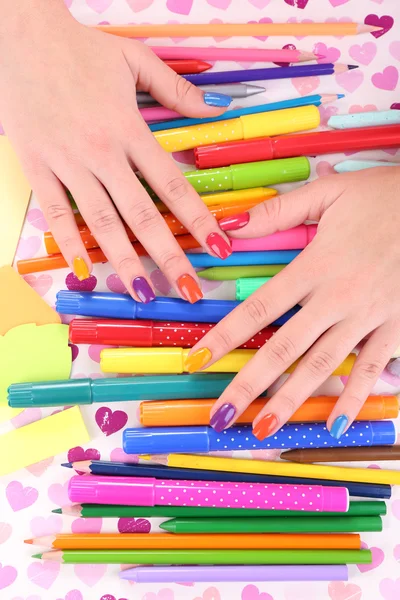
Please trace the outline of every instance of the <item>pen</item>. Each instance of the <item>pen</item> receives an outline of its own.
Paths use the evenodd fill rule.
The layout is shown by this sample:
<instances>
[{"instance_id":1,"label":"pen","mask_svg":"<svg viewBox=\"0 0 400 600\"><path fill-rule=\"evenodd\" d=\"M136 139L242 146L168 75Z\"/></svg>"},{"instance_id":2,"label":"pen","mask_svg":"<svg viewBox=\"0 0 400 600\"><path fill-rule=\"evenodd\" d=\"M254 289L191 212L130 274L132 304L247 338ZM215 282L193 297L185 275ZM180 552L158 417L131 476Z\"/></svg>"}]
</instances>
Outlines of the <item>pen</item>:
<instances>
[{"instance_id":1,"label":"pen","mask_svg":"<svg viewBox=\"0 0 400 600\"><path fill-rule=\"evenodd\" d=\"M322 449L315 449L310 448L302 450L290 450L281 454L280 459L289 460L293 462L304 463L324 462L371 461L383 461L400 460L400 446L393 446L389 447L384 446L380 447L348 448Z\"/></svg>"},{"instance_id":2,"label":"pen","mask_svg":"<svg viewBox=\"0 0 400 600\"><path fill-rule=\"evenodd\" d=\"M201 85L197 87L205 92L216 93L221 93L229 96L234 99L239 98L246 98L261 93L265 92L265 87L241 83L235 83L233 84L209 85ZM139 105L146 105L155 104L156 100L149 94L145 92L136 92L136 100Z\"/></svg>"}]
</instances>

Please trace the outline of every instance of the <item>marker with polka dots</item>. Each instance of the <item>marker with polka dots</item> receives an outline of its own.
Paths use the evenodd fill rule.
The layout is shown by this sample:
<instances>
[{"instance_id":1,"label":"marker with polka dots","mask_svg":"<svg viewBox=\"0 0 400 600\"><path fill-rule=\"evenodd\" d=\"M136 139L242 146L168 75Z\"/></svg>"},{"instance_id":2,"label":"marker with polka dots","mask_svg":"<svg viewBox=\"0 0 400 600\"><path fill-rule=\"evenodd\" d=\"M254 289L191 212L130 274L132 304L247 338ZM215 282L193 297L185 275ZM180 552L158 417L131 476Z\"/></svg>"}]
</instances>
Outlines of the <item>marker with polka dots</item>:
<instances>
[{"instance_id":1,"label":"marker with polka dots","mask_svg":"<svg viewBox=\"0 0 400 600\"><path fill-rule=\"evenodd\" d=\"M127 477L114 477L86 475L72 477L69 483L68 492L69 498L72 502L81 504L86 503L146 506L184 506L263 509L314 512L326 511L347 512L349 505L348 489L341 487L248 483L172 480L160 480L153 478Z\"/></svg>"}]
</instances>

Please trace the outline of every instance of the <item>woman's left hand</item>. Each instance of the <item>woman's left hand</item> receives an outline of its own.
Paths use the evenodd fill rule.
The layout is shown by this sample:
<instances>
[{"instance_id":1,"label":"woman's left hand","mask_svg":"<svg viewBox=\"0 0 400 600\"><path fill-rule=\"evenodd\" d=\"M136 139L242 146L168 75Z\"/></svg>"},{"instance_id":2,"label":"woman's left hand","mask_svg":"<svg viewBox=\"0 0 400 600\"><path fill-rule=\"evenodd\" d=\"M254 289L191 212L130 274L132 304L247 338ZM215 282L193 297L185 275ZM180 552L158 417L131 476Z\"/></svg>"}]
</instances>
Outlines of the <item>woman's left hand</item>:
<instances>
[{"instance_id":1,"label":"woman's left hand","mask_svg":"<svg viewBox=\"0 0 400 600\"><path fill-rule=\"evenodd\" d=\"M382 371L400 342L400 245L399 238L400 216L400 168L377 168L366 171L326 177L287 194L265 202L250 210L247 224L244 215L235 223L243 228L234 230L235 220L229 219L230 235L243 238L258 237L293 227L307 220L319 221L317 235L297 258L215 326L193 349L188 359L187 367L190 371L206 367L246 341L289 309L299 303L303 306L256 354L237 375L212 408L210 424L218 431L230 426L254 399L266 389L298 358L303 356L295 371L272 397L253 422L253 433L260 440L276 432L364 338L369 336L359 354L347 383L328 420L328 427L333 437L339 438L354 420Z\"/></svg>"}]
</instances>

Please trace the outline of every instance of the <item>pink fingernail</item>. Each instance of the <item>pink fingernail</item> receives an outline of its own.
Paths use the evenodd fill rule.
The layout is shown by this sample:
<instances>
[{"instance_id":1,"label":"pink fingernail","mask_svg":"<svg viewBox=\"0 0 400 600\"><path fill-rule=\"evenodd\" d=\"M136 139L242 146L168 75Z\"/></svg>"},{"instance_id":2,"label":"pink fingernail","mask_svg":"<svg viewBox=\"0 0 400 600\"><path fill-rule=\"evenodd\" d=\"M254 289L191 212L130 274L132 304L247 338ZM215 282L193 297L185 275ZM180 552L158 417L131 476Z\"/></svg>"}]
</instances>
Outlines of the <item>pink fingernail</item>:
<instances>
[{"instance_id":1,"label":"pink fingernail","mask_svg":"<svg viewBox=\"0 0 400 600\"><path fill-rule=\"evenodd\" d=\"M241 229L248 224L250 217L249 212L245 212L240 214L224 218L219 221L219 225L222 230L225 231Z\"/></svg>"},{"instance_id":2,"label":"pink fingernail","mask_svg":"<svg viewBox=\"0 0 400 600\"><path fill-rule=\"evenodd\" d=\"M221 259L225 259L232 254L232 249L229 243L218 233L212 233L207 236L206 242L209 247L212 251L215 254Z\"/></svg>"}]
</instances>

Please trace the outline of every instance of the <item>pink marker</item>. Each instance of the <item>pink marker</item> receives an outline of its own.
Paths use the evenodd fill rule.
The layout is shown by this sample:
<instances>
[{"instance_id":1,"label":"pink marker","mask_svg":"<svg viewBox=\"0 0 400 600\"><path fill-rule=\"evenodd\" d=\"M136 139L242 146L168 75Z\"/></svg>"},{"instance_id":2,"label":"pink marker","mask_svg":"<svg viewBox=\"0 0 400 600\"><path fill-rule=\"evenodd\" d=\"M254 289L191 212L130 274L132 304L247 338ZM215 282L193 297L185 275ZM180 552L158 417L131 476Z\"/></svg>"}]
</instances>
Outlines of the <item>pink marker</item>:
<instances>
[{"instance_id":1,"label":"pink marker","mask_svg":"<svg viewBox=\"0 0 400 600\"><path fill-rule=\"evenodd\" d=\"M75 503L115 504L145 506L186 506L288 510L303 510L307 512L320 512L324 511L347 512L349 504L348 488L320 486L270 484L173 480L160 480L153 478L129 477L116 477L83 475L72 477L69 483L68 494L71 501Z\"/></svg>"},{"instance_id":2,"label":"pink marker","mask_svg":"<svg viewBox=\"0 0 400 600\"><path fill-rule=\"evenodd\" d=\"M231 239L232 251L259 251L286 250L303 249L310 243L315 236L317 231L317 225L311 224L303 224L284 231L280 231L264 237L247 239Z\"/></svg>"},{"instance_id":3,"label":"pink marker","mask_svg":"<svg viewBox=\"0 0 400 600\"><path fill-rule=\"evenodd\" d=\"M149 123L179 118L183 116L180 113L164 107L148 107L146 108L140 108L139 111L144 120Z\"/></svg>"}]
</instances>

